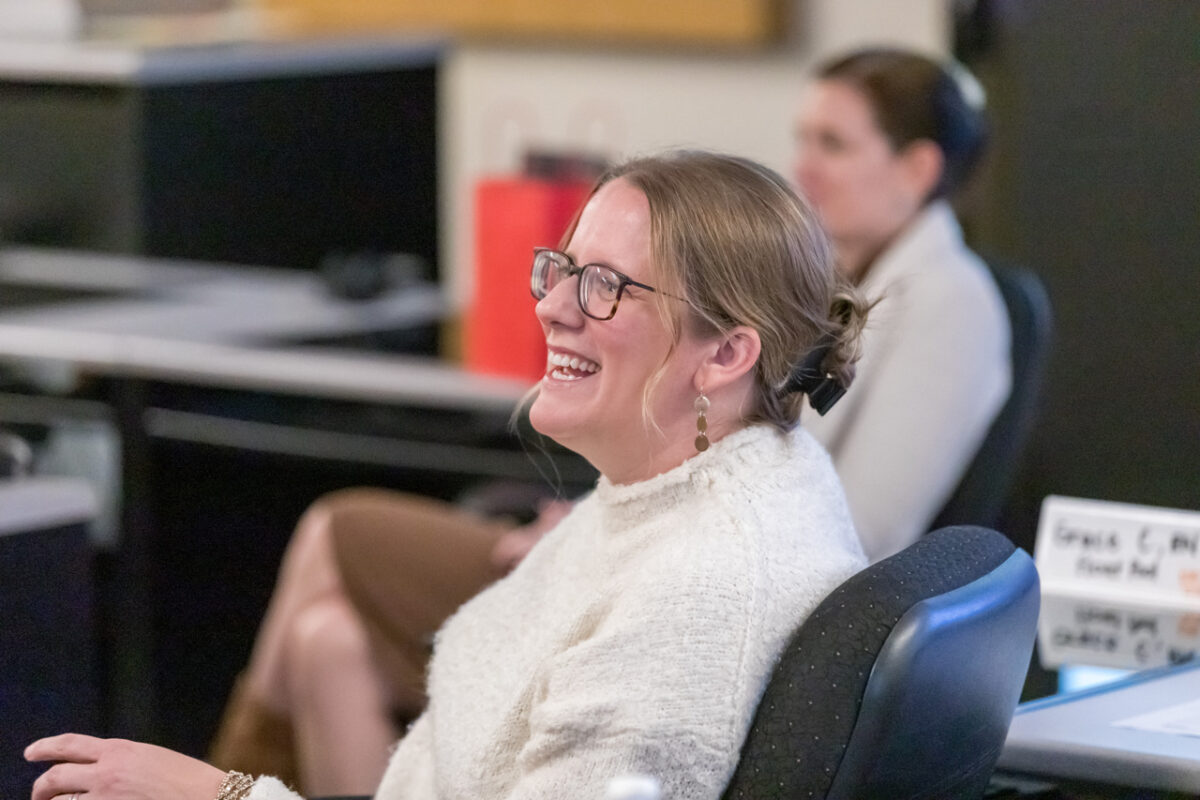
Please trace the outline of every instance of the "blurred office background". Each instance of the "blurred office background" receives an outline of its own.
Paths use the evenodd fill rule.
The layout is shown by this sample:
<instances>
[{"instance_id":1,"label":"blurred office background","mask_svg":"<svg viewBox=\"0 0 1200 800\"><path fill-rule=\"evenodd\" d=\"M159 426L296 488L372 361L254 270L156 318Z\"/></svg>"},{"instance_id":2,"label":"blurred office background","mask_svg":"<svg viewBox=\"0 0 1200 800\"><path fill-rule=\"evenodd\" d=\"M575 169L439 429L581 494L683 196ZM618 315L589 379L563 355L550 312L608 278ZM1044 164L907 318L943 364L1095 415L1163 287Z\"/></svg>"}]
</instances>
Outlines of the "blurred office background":
<instances>
[{"instance_id":1,"label":"blurred office background","mask_svg":"<svg viewBox=\"0 0 1200 800\"><path fill-rule=\"evenodd\" d=\"M349 253L412 257L416 277L436 282L443 292L447 319L425 334L382 343L455 361L474 289L476 185L489 176L515 174L529 150L614 157L674 145L735 151L790 173L792 117L807 65L846 48L871 43L899 44L958 58L975 70L986 88L995 131L992 155L961 208L969 239L980 253L1028 267L1045 281L1055 313L1054 345L1035 433L1000 528L1031 550L1039 504L1048 493L1200 509L1200 101L1200 4L1183 0L691 0L592 3L263 0L88 0L31 10L16 0L0 2L0 165L0 235L6 243L328 271ZM258 453L241 457L159 442L152 451L120 454L124 467L156 472L147 490L171 495L153 503L162 562L201 573L165 597L183 633L161 617L152 622L168 639L155 653L154 732L164 744L200 753L270 588L271 570L303 503L330 487L376 481L449 497L465 486L452 476L332 459L312 465ZM260 81L208 77L194 84L178 78L172 65L253 60L256 48L291 47L337 66L325 74L306 66ZM200 578L229 567L231 552L246 563L216 595L199 589ZM252 478L215 499L211 475L223 471ZM130 53L156 77L141 84L119 77ZM413 426L463 435L459 419L439 428L425 409L412 412ZM265 399L225 394L201 402L261 406ZM219 501L238 505L250 521L231 528ZM358 427L382 424L378 408L354 409ZM145 718L108 713L136 728ZM51 78L44 64L68 64Z\"/></svg>"}]
</instances>

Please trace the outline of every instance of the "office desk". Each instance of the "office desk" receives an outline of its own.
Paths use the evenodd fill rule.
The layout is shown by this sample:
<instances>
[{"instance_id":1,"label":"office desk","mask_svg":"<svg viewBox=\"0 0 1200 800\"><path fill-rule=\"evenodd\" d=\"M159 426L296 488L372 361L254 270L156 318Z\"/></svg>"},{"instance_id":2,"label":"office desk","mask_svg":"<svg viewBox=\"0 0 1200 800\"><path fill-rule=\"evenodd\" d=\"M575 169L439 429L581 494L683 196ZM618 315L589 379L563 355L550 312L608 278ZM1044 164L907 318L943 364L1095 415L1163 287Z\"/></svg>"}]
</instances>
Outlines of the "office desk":
<instances>
[{"instance_id":1,"label":"office desk","mask_svg":"<svg viewBox=\"0 0 1200 800\"><path fill-rule=\"evenodd\" d=\"M535 482L555 473L569 489L590 483L595 473L579 459L512 436L507 419L528 386L518 381L470 374L428 356L348 348L347 344L403 345L411 331L438 320L444 310L437 289L417 283L366 302L333 298L313 273L27 249L0 251L0 357L26 384L0 395L0 423L52 423L61 417L98 419L119 432L124 497L120 543L111 560L106 615L113 662L110 666L109 734L151 739L198 755L238 661L243 661L292 525L307 502L337 486L372 483L447 497L478 480L502 477ZM171 697L170 715L158 702Z\"/></svg>"},{"instance_id":2,"label":"office desk","mask_svg":"<svg viewBox=\"0 0 1200 800\"><path fill-rule=\"evenodd\" d=\"M1200 668L1200 662L1142 672L1116 683L1023 705L1014 718L999 764L1001 769L1036 773L1077 780L1200 794ZM1190 735L1183 724L1155 724L1145 715L1169 713L1174 707L1190 717Z\"/></svg>"},{"instance_id":3,"label":"office desk","mask_svg":"<svg viewBox=\"0 0 1200 800\"><path fill-rule=\"evenodd\" d=\"M993 785L994 797L1051 798L1057 800L1103 798L1180 798L1200 795L1200 739L1134 729L1114 724L1128 717L1200 698L1200 610L1115 601L1110 598L1051 593L1043 595L1037 646L1023 702L1014 719Z\"/></svg>"}]
</instances>

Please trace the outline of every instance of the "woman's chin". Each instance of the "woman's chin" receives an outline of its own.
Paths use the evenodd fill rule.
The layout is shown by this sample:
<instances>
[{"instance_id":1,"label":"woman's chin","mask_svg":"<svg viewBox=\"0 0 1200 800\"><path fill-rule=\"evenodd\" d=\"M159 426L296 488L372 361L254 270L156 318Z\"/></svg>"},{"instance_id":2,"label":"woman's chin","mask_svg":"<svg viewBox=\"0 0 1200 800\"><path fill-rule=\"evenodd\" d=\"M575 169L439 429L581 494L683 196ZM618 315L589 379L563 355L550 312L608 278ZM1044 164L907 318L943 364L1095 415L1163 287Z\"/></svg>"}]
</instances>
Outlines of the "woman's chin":
<instances>
[{"instance_id":1,"label":"woman's chin","mask_svg":"<svg viewBox=\"0 0 1200 800\"><path fill-rule=\"evenodd\" d=\"M541 434L550 438L560 445L586 457L590 451L589 443L595 431L603 426L594 413L595 409L588 396L552 387L547 388L548 381L543 381L542 387L529 410L529 420L532 427Z\"/></svg>"},{"instance_id":2,"label":"woman's chin","mask_svg":"<svg viewBox=\"0 0 1200 800\"><path fill-rule=\"evenodd\" d=\"M563 437L567 436L572 423L572 409L568 408L556 397L553 388L546 387L548 382L544 380L538 394L529 410L529 420L532 427L541 434L549 437L562 444Z\"/></svg>"}]
</instances>

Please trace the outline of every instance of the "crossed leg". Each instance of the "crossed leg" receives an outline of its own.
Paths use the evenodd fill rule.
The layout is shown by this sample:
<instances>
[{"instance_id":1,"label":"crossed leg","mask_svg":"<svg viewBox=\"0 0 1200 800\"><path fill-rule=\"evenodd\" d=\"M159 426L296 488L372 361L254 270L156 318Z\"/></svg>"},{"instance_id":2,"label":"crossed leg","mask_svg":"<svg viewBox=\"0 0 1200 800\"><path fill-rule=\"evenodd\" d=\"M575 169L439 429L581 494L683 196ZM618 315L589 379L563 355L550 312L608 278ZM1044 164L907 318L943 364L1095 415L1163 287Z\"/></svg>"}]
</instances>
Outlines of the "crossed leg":
<instances>
[{"instance_id":1,"label":"crossed leg","mask_svg":"<svg viewBox=\"0 0 1200 800\"><path fill-rule=\"evenodd\" d=\"M370 793L379 782L390 747L398 735L395 719L416 716L424 705L424 675L433 633L456 608L497 577L489 556L498 538L508 529L442 502L381 490L352 488L321 497L302 517L284 557L279 578L249 661L231 699L209 757L218 767L262 774L275 774L313 794Z\"/></svg>"}]
</instances>

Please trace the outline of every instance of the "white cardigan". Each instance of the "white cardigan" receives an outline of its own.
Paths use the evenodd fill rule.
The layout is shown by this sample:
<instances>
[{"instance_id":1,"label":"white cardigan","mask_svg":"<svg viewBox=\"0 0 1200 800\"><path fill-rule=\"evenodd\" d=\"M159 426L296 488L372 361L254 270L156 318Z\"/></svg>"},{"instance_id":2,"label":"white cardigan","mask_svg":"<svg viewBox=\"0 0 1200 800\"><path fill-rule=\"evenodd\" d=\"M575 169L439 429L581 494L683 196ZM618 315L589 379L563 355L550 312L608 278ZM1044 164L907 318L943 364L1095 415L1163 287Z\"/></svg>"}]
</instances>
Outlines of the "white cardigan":
<instances>
[{"instance_id":1,"label":"white cardigan","mask_svg":"<svg viewBox=\"0 0 1200 800\"><path fill-rule=\"evenodd\" d=\"M430 705L396 749L376 796L382 800L602 798L609 779L634 772L660 778L666 798L718 798L730 778L760 694L787 637L830 591L865 564L830 458L809 435L756 425L730 435L675 469L641 483L617 487L603 479L510 575L466 603L439 632L430 669ZM251 800L294 798L274 779L259 779Z\"/></svg>"},{"instance_id":2,"label":"white cardigan","mask_svg":"<svg viewBox=\"0 0 1200 800\"><path fill-rule=\"evenodd\" d=\"M1011 391L1010 326L1004 302L984 263L963 244L961 231L948 203L937 201L926 207L872 266L861 288L868 299L882 298L871 314L863 339L864 354L851 389L824 418L806 407L801 424L831 452L867 555L873 562L892 554L919 539L956 486Z\"/></svg>"}]
</instances>

